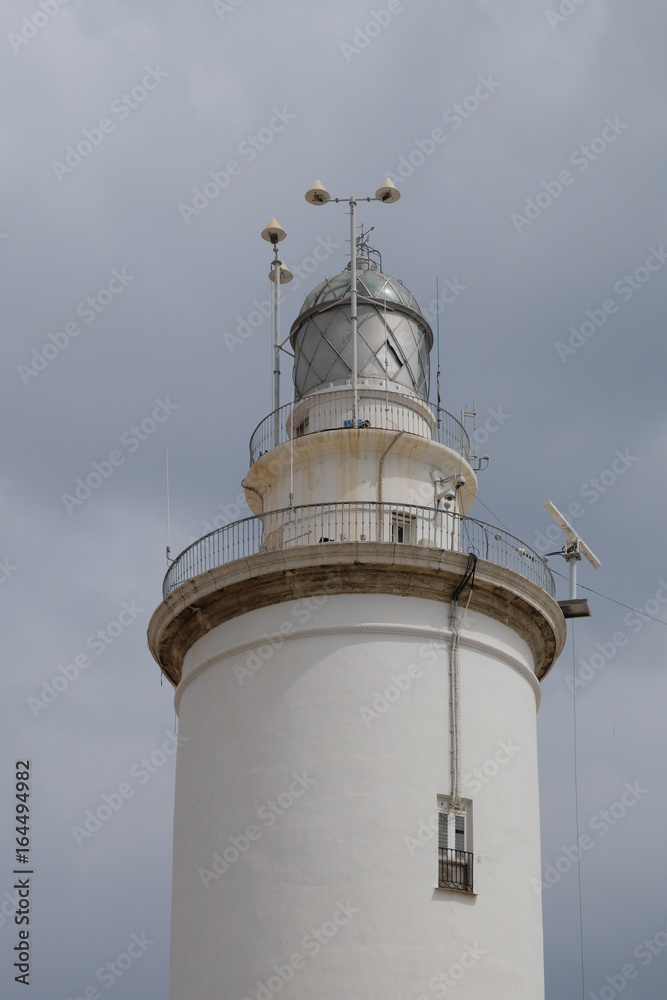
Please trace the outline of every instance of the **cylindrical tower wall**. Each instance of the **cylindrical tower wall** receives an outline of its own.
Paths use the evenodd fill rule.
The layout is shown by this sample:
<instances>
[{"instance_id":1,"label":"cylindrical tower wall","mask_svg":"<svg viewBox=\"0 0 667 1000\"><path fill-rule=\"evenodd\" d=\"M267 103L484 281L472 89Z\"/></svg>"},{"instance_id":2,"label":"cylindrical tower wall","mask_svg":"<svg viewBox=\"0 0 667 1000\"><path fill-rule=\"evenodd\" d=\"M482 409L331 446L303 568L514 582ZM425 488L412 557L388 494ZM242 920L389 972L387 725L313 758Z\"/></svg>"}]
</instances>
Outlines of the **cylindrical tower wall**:
<instances>
[{"instance_id":1,"label":"cylindrical tower wall","mask_svg":"<svg viewBox=\"0 0 667 1000\"><path fill-rule=\"evenodd\" d=\"M461 621L460 653L462 793L468 808L468 848L474 858L474 894L438 888L438 797L450 794L450 657L449 606L436 601L369 593L325 595L277 604L244 614L212 629L187 652L177 696L181 736L176 777L171 1000L245 1000L280 995L291 1000L382 998L401 1000L445 996L455 984L459 1000L539 1000L543 998L541 904L531 879L540 880L540 865L535 712L539 690L529 646L516 631L484 615L468 610Z\"/></svg>"},{"instance_id":2,"label":"cylindrical tower wall","mask_svg":"<svg viewBox=\"0 0 667 1000\"><path fill-rule=\"evenodd\" d=\"M454 499L450 507L458 513L467 513L476 497L477 479L468 461L448 447L416 434L370 427L356 431L345 430L310 433L278 447L259 459L251 468L244 481L249 506L257 514L281 509L290 505L290 494L294 505L356 501L404 503L441 508L444 489L435 483L448 482ZM457 476L463 476L465 486L458 488L455 481Z\"/></svg>"}]
</instances>

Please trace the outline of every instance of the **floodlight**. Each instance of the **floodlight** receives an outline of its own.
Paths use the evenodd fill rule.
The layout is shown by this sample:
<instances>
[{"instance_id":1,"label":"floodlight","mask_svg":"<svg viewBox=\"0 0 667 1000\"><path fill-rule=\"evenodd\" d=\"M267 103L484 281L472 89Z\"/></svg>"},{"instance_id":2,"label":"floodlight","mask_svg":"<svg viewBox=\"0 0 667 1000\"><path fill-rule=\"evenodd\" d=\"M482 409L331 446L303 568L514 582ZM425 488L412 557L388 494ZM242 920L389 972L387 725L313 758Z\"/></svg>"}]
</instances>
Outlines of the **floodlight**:
<instances>
[{"instance_id":1,"label":"floodlight","mask_svg":"<svg viewBox=\"0 0 667 1000\"><path fill-rule=\"evenodd\" d=\"M285 284L293 280L293 274L285 264L281 261L277 261L279 274L279 284ZM275 283L275 269L272 269L269 273L269 279Z\"/></svg>"},{"instance_id":2,"label":"floodlight","mask_svg":"<svg viewBox=\"0 0 667 1000\"><path fill-rule=\"evenodd\" d=\"M380 188L379 187L374 196L380 201L387 204L394 203L399 200L401 196L399 191L391 180L390 178L386 178Z\"/></svg>"},{"instance_id":3,"label":"floodlight","mask_svg":"<svg viewBox=\"0 0 667 1000\"><path fill-rule=\"evenodd\" d=\"M311 204L317 206L323 205L329 202L331 196L318 179L316 180L308 191L305 196L306 200Z\"/></svg>"},{"instance_id":4,"label":"floodlight","mask_svg":"<svg viewBox=\"0 0 667 1000\"><path fill-rule=\"evenodd\" d=\"M280 226L274 216L269 222L261 234L262 238L268 242L275 244L285 239L287 234L285 232Z\"/></svg>"}]
</instances>

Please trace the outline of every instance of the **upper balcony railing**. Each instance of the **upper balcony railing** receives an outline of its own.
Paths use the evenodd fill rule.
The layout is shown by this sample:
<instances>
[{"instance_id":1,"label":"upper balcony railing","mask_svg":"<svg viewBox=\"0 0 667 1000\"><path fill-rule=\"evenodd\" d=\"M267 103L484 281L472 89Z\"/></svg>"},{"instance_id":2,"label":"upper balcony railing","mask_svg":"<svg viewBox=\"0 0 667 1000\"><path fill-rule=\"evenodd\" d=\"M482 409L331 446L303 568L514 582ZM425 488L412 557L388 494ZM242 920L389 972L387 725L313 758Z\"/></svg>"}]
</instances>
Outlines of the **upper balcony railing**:
<instances>
[{"instance_id":1,"label":"upper balcony railing","mask_svg":"<svg viewBox=\"0 0 667 1000\"><path fill-rule=\"evenodd\" d=\"M464 427L453 415L418 397L400 393L361 387L358 391L358 426L407 432L441 443L466 458L470 457L470 441ZM263 419L252 434L250 442L250 465L254 464L261 456L283 443L315 432L352 427L352 390L346 388L327 392L320 392L305 396L295 402L286 404Z\"/></svg>"},{"instance_id":2,"label":"upper balcony railing","mask_svg":"<svg viewBox=\"0 0 667 1000\"><path fill-rule=\"evenodd\" d=\"M191 579L210 570L259 553L282 550L299 546L336 542L409 544L473 554L522 575L554 597L555 592L554 579L545 561L523 542L501 529L470 518L430 507L365 501L314 504L282 509L233 523L208 534L184 550L170 566L163 583L164 598Z\"/></svg>"}]
</instances>

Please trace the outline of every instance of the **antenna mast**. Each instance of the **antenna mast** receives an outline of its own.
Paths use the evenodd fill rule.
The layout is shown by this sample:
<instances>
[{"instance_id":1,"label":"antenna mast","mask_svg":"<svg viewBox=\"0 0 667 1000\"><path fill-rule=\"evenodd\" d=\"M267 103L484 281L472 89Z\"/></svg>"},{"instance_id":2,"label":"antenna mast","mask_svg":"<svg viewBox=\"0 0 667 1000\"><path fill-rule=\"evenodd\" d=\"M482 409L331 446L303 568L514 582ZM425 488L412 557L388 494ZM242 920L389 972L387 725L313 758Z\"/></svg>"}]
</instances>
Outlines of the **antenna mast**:
<instances>
[{"instance_id":1,"label":"antenna mast","mask_svg":"<svg viewBox=\"0 0 667 1000\"><path fill-rule=\"evenodd\" d=\"M385 204L390 204L400 200L400 193L391 180L387 177L381 187L377 189L374 197L359 198L332 198L318 179L304 195L309 204L320 207L331 201L337 203L346 201L350 208L350 270L351 274L350 293L350 317L352 332L352 375L353 414L352 426L358 428L358 356L357 273L356 261L357 243L355 217L356 201L380 201Z\"/></svg>"},{"instance_id":2,"label":"antenna mast","mask_svg":"<svg viewBox=\"0 0 667 1000\"><path fill-rule=\"evenodd\" d=\"M437 374L436 378L437 388L437 427L441 428L441 403L440 380L441 371L440 358L440 340L439 317L440 313L439 292L439 278L436 276L436 328L437 350Z\"/></svg>"},{"instance_id":3,"label":"antenna mast","mask_svg":"<svg viewBox=\"0 0 667 1000\"><path fill-rule=\"evenodd\" d=\"M166 557L168 562L170 562L171 541L170 534L170 495L169 472L169 461L168 444L166 447L166 490L167 512L167 534Z\"/></svg>"},{"instance_id":4,"label":"antenna mast","mask_svg":"<svg viewBox=\"0 0 667 1000\"><path fill-rule=\"evenodd\" d=\"M291 282L293 275L278 257L278 243L285 239L287 234L280 226L274 216L269 222L267 226L261 233L262 238L273 245L274 256L269 277L274 283L273 310L274 329L273 348L273 401L274 423L274 447L279 444L280 421L280 353L281 348L280 335L280 284Z\"/></svg>"},{"instance_id":5,"label":"antenna mast","mask_svg":"<svg viewBox=\"0 0 667 1000\"><path fill-rule=\"evenodd\" d=\"M566 618L571 617L590 617L590 611L587 600L577 598L577 566L583 555L596 570L602 563L577 533L564 516L550 500L542 504L549 514L565 533L567 540L562 551L550 555L561 554L567 562L569 570L570 586L569 600L559 602Z\"/></svg>"}]
</instances>

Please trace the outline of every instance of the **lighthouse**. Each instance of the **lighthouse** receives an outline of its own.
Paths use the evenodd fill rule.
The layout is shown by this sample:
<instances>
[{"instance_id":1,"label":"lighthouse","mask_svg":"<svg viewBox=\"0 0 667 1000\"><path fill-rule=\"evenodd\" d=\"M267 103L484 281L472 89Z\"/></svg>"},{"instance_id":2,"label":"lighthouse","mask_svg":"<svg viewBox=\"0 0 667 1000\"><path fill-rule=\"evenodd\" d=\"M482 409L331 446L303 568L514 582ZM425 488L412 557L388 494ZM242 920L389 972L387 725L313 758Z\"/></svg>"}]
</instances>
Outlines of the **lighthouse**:
<instances>
[{"instance_id":1,"label":"lighthouse","mask_svg":"<svg viewBox=\"0 0 667 1000\"><path fill-rule=\"evenodd\" d=\"M292 323L289 339L294 356L292 399L263 418L250 437L250 463L243 485L252 516L210 533L181 553L170 566L149 630L149 649L174 688L179 727L175 798L170 1000L429 1000L450 995L464 1000L542 1000L544 993L536 717L542 681L565 644L565 622L547 565L525 542L474 517L478 465L463 425L429 400L432 330L409 288L355 232L352 218L350 259L340 272L313 287ZM313 205L329 200L320 184L309 191Z\"/></svg>"}]
</instances>

